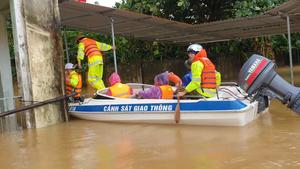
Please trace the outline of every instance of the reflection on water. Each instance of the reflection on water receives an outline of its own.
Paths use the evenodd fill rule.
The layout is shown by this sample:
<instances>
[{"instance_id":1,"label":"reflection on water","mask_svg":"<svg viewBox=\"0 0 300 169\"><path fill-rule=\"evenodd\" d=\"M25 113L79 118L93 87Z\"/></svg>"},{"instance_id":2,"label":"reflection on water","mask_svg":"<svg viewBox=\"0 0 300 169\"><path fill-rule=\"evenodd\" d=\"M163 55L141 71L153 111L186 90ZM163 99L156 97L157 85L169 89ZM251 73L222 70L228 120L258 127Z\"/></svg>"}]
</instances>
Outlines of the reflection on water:
<instances>
[{"instance_id":1,"label":"reflection on water","mask_svg":"<svg viewBox=\"0 0 300 169\"><path fill-rule=\"evenodd\" d=\"M213 169L254 169L258 168L262 169L285 168L300 168L300 116L289 110L278 101L274 100L271 104L270 113L267 113L256 120L243 127L222 127L200 126L159 125L147 124L128 124L96 122L73 119L70 122L51 126L39 129L25 130L21 132L8 133L0 135L0 168L23 168L52 169L81 168L96 169L100 168L125 169L141 168L146 169L186 168Z\"/></svg>"}]
</instances>

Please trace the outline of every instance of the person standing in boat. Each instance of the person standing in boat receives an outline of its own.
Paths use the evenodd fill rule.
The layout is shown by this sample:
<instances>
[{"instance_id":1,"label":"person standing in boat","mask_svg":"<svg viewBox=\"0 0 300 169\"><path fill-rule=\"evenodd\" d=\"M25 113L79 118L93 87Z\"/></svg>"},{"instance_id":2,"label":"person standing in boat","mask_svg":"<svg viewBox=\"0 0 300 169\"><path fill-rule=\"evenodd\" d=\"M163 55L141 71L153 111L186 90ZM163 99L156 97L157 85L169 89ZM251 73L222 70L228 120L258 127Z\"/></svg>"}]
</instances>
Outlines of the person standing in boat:
<instances>
[{"instance_id":1,"label":"person standing in boat","mask_svg":"<svg viewBox=\"0 0 300 169\"><path fill-rule=\"evenodd\" d=\"M152 86L148 91L139 91L139 93L137 95L143 99L173 99L173 97L174 93L172 88L169 84L169 72L167 71L165 72L160 74L156 76L155 75L154 81L156 86Z\"/></svg>"},{"instance_id":2,"label":"person standing in boat","mask_svg":"<svg viewBox=\"0 0 300 169\"><path fill-rule=\"evenodd\" d=\"M181 97L185 95L186 93L190 93L194 90L195 94L199 94L209 98L209 97L213 97L216 93L217 84L215 67L211 61L207 58L207 54L205 50L206 49L203 49L201 45L197 44L193 44L188 47L187 51L189 52L189 58L192 62L191 67L192 78L190 83L186 86L184 91L178 92L177 97Z\"/></svg>"},{"instance_id":3,"label":"person standing in boat","mask_svg":"<svg viewBox=\"0 0 300 169\"><path fill-rule=\"evenodd\" d=\"M121 83L121 80L119 75L115 73L114 73L110 76L109 80L111 87L109 87L109 89L106 94L110 96L116 97L119 98L129 98L132 94L133 96L133 90L128 85Z\"/></svg>"},{"instance_id":4,"label":"person standing in boat","mask_svg":"<svg viewBox=\"0 0 300 169\"><path fill-rule=\"evenodd\" d=\"M89 69L88 74L88 81L92 87L96 88L98 90L103 89L106 87L105 86L102 79L103 73L103 57L101 51L117 50L116 49L116 47L108 45L108 44L98 42L92 39L88 38L84 35L78 35L77 40L78 47L77 58L78 62L78 66L81 70L81 62L84 58L84 56L86 56L88 61L88 65Z\"/></svg>"},{"instance_id":5,"label":"person standing in boat","mask_svg":"<svg viewBox=\"0 0 300 169\"><path fill-rule=\"evenodd\" d=\"M65 68L66 84L67 94L72 94L70 93L75 92L78 94L71 98L69 98L69 101L78 101L83 102L84 100L82 96L81 97L82 85L82 76L75 71L75 66L71 63L67 63L65 66Z\"/></svg>"}]
</instances>

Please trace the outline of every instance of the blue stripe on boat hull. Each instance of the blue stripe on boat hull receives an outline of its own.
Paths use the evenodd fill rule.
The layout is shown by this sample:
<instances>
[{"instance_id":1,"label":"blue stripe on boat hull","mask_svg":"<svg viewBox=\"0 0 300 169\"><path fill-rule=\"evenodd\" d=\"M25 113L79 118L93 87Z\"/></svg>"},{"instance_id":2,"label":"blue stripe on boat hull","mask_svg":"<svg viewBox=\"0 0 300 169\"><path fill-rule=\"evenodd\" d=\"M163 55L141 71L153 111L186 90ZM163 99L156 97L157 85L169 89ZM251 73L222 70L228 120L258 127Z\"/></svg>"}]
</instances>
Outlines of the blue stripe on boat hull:
<instances>
[{"instance_id":1,"label":"blue stripe on boat hull","mask_svg":"<svg viewBox=\"0 0 300 169\"><path fill-rule=\"evenodd\" d=\"M159 104L155 103L144 103L142 104L123 104L101 105L88 105L70 106L68 111L75 112L73 111L80 112L134 112L166 112L175 111L177 103L163 103ZM183 111L227 111L240 110L248 106L239 100L235 100L233 101L201 101L190 103L180 103L180 110Z\"/></svg>"}]
</instances>

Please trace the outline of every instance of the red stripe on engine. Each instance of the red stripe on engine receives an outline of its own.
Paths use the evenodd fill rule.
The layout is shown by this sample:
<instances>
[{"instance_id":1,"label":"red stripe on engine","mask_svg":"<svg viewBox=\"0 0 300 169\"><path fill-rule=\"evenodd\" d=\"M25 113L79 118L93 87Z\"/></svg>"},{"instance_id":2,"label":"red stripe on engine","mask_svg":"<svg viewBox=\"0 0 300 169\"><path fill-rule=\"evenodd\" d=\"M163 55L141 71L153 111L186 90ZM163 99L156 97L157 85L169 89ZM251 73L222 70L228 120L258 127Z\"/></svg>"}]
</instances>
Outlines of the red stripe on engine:
<instances>
[{"instance_id":1,"label":"red stripe on engine","mask_svg":"<svg viewBox=\"0 0 300 169\"><path fill-rule=\"evenodd\" d=\"M261 63L260 63L254 72L250 77L247 82L248 85L250 85L254 79L261 70L263 67L267 62L267 60L263 59L262 59Z\"/></svg>"}]
</instances>

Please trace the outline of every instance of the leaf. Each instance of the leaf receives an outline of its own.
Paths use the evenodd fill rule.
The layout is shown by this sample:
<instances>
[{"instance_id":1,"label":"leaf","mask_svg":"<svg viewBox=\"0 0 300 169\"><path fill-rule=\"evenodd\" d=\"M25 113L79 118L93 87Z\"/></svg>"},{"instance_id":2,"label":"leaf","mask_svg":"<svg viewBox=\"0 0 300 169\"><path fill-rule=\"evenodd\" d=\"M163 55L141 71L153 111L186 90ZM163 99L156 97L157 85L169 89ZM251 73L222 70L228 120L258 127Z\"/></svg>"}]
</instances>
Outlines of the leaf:
<instances>
[{"instance_id":1,"label":"leaf","mask_svg":"<svg viewBox=\"0 0 300 169\"><path fill-rule=\"evenodd\" d=\"M184 2L183 1L179 1L177 4L178 7L179 5L179 7L183 5Z\"/></svg>"},{"instance_id":2,"label":"leaf","mask_svg":"<svg viewBox=\"0 0 300 169\"><path fill-rule=\"evenodd\" d=\"M254 9L254 10L259 11L261 11L261 8L260 8L256 6Z\"/></svg>"},{"instance_id":3,"label":"leaf","mask_svg":"<svg viewBox=\"0 0 300 169\"><path fill-rule=\"evenodd\" d=\"M240 10L238 10L235 14L236 18L241 18L242 16L242 14Z\"/></svg>"},{"instance_id":4,"label":"leaf","mask_svg":"<svg viewBox=\"0 0 300 169\"><path fill-rule=\"evenodd\" d=\"M154 56L159 54L159 50L157 49L153 52Z\"/></svg>"},{"instance_id":5,"label":"leaf","mask_svg":"<svg viewBox=\"0 0 300 169\"><path fill-rule=\"evenodd\" d=\"M141 3L137 3L134 5L136 8L140 8L141 7Z\"/></svg>"},{"instance_id":6,"label":"leaf","mask_svg":"<svg viewBox=\"0 0 300 169\"><path fill-rule=\"evenodd\" d=\"M149 11L153 12L157 11L157 7L155 6L149 9L151 10Z\"/></svg>"}]
</instances>

